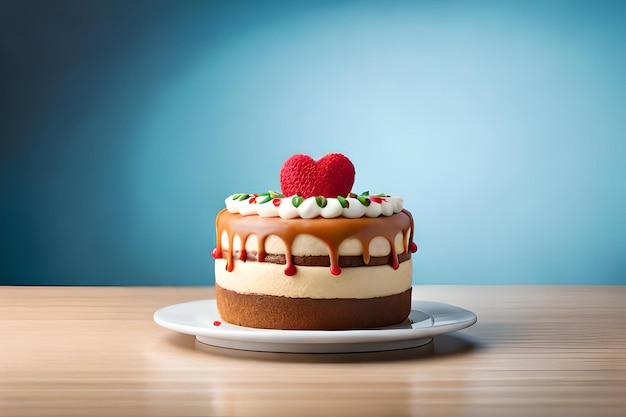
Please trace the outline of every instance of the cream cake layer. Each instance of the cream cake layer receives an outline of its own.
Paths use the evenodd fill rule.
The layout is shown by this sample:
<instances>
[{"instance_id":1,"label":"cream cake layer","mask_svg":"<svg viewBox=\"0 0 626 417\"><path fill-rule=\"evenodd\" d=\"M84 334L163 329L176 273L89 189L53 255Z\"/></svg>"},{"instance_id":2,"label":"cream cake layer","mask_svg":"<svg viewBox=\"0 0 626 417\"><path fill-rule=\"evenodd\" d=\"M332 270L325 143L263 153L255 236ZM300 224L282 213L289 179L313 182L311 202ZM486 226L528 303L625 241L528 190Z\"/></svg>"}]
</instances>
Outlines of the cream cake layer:
<instances>
[{"instance_id":1,"label":"cream cake layer","mask_svg":"<svg viewBox=\"0 0 626 417\"><path fill-rule=\"evenodd\" d=\"M289 276L284 273L284 265L271 263L235 261L235 267L229 272L226 268L228 262L224 259L215 259L216 284L225 289L244 294L262 294L295 298L334 299L332 298L350 298L361 299L394 295L401 293L411 288L412 282L412 263L411 259L401 262L395 270L388 265L342 268L340 276L333 275L327 267L298 266L296 275Z\"/></svg>"}]
</instances>

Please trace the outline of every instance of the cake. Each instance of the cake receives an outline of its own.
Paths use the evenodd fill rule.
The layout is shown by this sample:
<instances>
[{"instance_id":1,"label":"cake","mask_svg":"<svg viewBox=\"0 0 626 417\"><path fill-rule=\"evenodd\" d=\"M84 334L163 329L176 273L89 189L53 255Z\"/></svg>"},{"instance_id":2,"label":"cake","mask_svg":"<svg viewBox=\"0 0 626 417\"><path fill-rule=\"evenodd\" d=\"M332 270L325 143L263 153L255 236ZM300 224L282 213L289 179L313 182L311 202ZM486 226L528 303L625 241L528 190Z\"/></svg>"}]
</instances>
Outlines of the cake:
<instances>
[{"instance_id":1,"label":"cake","mask_svg":"<svg viewBox=\"0 0 626 417\"><path fill-rule=\"evenodd\" d=\"M212 254L215 261L215 286L217 307L222 320L235 325L257 328L293 330L338 330L375 328L397 324L406 320L411 308L412 274L412 254L418 250L413 240L414 223L411 213L403 207L403 199L385 194L352 193L355 171L352 162L343 154L331 153L316 161L306 155L294 155L285 161L280 171L281 192L270 191L256 194L238 193L225 198L225 207L216 215L216 246Z\"/></svg>"}]
</instances>

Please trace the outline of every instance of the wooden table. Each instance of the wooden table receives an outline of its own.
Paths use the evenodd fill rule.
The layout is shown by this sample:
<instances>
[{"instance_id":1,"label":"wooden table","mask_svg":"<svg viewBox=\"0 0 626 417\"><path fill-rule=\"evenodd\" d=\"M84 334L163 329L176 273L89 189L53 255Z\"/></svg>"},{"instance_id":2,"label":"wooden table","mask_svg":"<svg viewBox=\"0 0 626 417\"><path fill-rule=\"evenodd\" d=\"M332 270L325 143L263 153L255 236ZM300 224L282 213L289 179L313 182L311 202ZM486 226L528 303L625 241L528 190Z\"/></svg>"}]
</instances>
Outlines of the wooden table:
<instances>
[{"instance_id":1,"label":"wooden table","mask_svg":"<svg viewBox=\"0 0 626 417\"><path fill-rule=\"evenodd\" d=\"M579 416L626 416L626 287L518 286L422 286L414 288L414 298L449 303L472 310L478 315L478 324L459 332L438 336L426 347L390 352L350 354L291 354L259 353L213 348L196 343L194 337L161 328L152 321L153 312L166 305L213 297L213 288L91 287L0 287L0 416L284 416L535 416L546 415Z\"/></svg>"}]
</instances>

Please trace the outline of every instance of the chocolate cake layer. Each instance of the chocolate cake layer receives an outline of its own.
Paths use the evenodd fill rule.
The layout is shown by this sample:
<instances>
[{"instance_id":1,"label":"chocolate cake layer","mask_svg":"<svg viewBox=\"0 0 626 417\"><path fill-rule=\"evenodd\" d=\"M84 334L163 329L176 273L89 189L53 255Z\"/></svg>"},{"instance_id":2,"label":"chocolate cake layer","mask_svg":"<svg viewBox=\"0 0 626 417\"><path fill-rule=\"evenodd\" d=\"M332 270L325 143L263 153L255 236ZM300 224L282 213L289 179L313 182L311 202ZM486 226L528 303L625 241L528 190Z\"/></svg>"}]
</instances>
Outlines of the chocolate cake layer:
<instances>
[{"instance_id":1,"label":"chocolate cake layer","mask_svg":"<svg viewBox=\"0 0 626 417\"><path fill-rule=\"evenodd\" d=\"M350 255L352 256L341 255L339 258L339 266L343 268L346 267L360 267L386 265L390 264L392 255L380 256L371 256L368 264L365 263L362 255ZM331 265L329 256L315 255L309 256L292 256L294 265L301 266L322 266L327 267ZM286 260L285 254L274 254L268 253L263 257L263 262L286 265ZM258 253L251 251L246 251L245 258L246 261L258 261ZM411 259L411 252L405 252L398 255L398 262L401 263ZM241 251L236 250L233 255L235 259L241 259ZM229 250L223 250L224 254L228 254Z\"/></svg>"},{"instance_id":2,"label":"chocolate cake layer","mask_svg":"<svg viewBox=\"0 0 626 417\"><path fill-rule=\"evenodd\" d=\"M401 323L408 317L411 307L411 288L399 294L388 296L364 299L328 299L294 298L256 294L243 294L228 290L216 285L215 287L218 310L223 320L232 324L248 327L289 330L339 330L380 327Z\"/></svg>"}]
</instances>

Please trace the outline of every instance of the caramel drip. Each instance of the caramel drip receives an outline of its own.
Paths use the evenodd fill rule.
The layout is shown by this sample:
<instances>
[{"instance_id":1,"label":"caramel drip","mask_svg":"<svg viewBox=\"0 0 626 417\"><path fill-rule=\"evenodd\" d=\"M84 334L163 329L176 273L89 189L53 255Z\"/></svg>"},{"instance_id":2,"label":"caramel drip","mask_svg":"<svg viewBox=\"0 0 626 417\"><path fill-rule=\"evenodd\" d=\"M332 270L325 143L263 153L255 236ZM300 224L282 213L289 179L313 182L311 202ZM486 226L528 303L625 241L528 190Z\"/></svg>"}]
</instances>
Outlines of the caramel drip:
<instances>
[{"instance_id":1,"label":"caramel drip","mask_svg":"<svg viewBox=\"0 0 626 417\"><path fill-rule=\"evenodd\" d=\"M253 234L257 236L258 242L258 259L261 263L265 256L265 242L268 236L275 235L283 241L286 249L285 257L286 263L285 274L290 276L296 274L296 267L293 262L292 249L293 242L298 235L305 234L311 235L324 242L328 249L330 261L330 270L333 275L339 275L341 271L339 264L339 248L342 242L349 238L355 238L359 240L363 249L363 260L366 265L370 262L369 246L372 239L381 236L387 240L391 249L391 266L396 270L399 266L399 260L395 245L395 237L398 232L403 232L403 253L408 252L413 245L413 219L409 211L404 209L400 212L388 217L382 216L375 218L364 217L351 219L342 217L330 219L319 218L311 219L284 219L277 217L267 218L256 216L247 216L231 213L223 208L216 217L216 237L217 245L213 255L221 258L224 252L227 260L226 269L230 272L234 267L234 255L233 244L235 236L239 236L242 246L239 259L246 261L245 245L249 236ZM229 247L228 251L222 251L222 233L227 232Z\"/></svg>"},{"instance_id":2,"label":"caramel drip","mask_svg":"<svg viewBox=\"0 0 626 417\"><path fill-rule=\"evenodd\" d=\"M403 231L403 232L405 239L405 252L407 249L409 250L414 253L414 252L418 251L417 246L414 242L413 238L414 234L414 222L412 214L407 210L405 209L400 210L409 217L411 226L410 229L410 233L408 237L408 240L406 240L406 230Z\"/></svg>"}]
</instances>

